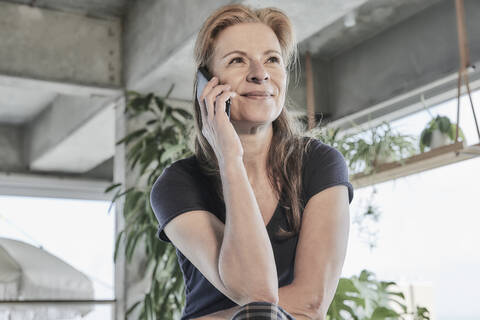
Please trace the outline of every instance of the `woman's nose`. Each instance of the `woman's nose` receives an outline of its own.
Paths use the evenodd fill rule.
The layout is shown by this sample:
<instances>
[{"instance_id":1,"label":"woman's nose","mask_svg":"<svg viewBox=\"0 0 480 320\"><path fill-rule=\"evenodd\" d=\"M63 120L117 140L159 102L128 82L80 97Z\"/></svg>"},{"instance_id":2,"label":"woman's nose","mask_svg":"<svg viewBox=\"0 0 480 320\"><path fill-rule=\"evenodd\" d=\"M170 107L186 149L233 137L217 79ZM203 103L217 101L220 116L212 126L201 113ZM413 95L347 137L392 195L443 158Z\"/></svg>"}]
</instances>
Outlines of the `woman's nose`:
<instances>
[{"instance_id":1,"label":"woman's nose","mask_svg":"<svg viewBox=\"0 0 480 320\"><path fill-rule=\"evenodd\" d=\"M268 80L270 77L268 73L260 62L252 62L250 66L250 68L249 73L247 77L247 81L252 82L261 83L264 81Z\"/></svg>"}]
</instances>

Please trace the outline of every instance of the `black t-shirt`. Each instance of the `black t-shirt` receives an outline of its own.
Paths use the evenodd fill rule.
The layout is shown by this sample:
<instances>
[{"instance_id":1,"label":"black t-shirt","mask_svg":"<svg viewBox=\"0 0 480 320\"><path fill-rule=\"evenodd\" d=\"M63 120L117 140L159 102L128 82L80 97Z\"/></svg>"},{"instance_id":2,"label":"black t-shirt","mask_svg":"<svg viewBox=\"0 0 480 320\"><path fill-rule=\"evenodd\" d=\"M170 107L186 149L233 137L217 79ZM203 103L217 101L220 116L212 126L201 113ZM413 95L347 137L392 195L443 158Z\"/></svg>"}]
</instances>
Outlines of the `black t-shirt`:
<instances>
[{"instance_id":1,"label":"black t-shirt","mask_svg":"<svg viewBox=\"0 0 480 320\"><path fill-rule=\"evenodd\" d=\"M195 155L177 161L166 167L160 177L155 181L150 197L150 202L159 224L157 236L163 241L170 242L163 230L166 224L180 214L193 210L206 210L217 216L225 224L225 203L219 200L214 191L211 181L201 173ZM353 188L348 179L348 171L344 157L339 151L315 138L304 157L302 173L303 189L302 200L305 205L314 194L332 186L342 184L348 186L349 204L353 198ZM194 318L237 306L237 304L224 295L211 284L203 275L180 251L176 249L177 258L182 271L185 283L186 303L181 320ZM283 229L288 230L285 212L282 206L278 205L266 228L272 245L277 271L279 287L287 285L293 281L296 246L298 241L298 235L282 241L274 236L280 225Z\"/></svg>"}]
</instances>

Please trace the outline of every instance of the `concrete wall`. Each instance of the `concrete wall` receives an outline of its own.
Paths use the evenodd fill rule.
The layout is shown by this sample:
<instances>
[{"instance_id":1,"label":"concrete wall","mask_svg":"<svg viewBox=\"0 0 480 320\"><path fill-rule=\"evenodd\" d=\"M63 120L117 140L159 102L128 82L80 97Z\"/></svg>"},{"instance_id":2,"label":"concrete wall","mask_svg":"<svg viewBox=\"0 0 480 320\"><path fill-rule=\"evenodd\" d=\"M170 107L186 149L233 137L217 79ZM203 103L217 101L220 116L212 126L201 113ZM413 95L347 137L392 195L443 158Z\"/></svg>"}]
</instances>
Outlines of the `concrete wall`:
<instances>
[{"instance_id":1,"label":"concrete wall","mask_svg":"<svg viewBox=\"0 0 480 320\"><path fill-rule=\"evenodd\" d=\"M120 41L121 32L119 19L113 20L107 20L95 19L80 15L43 9L22 5L0 2L0 19L1 23L0 32L0 74L52 81L90 85L117 86L121 84Z\"/></svg>"},{"instance_id":2,"label":"concrete wall","mask_svg":"<svg viewBox=\"0 0 480 320\"><path fill-rule=\"evenodd\" d=\"M350 115L397 96L451 75L458 71L459 59L454 1L443 1L387 30L326 62L322 58L314 56L315 89L316 111L331 114L331 121ZM471 62L480 62L480 2L475 0L465 0L467 28ZM391 111L387 109L375 116L380 116ZM297 101L301 104L306 104L300 97ZM302 84L304 90L304 78Z\"/></svg>"}]
</instances>

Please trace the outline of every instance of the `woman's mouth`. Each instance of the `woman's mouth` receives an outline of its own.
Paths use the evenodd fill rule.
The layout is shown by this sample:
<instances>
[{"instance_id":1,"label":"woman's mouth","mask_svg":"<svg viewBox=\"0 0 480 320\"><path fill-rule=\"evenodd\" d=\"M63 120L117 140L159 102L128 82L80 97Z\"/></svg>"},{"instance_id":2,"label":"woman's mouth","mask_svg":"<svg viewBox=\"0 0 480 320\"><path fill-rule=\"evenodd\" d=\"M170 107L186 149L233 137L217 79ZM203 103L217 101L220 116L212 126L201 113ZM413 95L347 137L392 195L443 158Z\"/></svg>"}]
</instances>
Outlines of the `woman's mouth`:
<instances>
[{"instance_id":1,"label":"woman's mouth","mask_svg":"<svg viewBox=\"0 0 480 320\"><path fill-rule=\"evenodd\" d=\"M242 96L251 99L258 100L262 100L272 98L273 95L270 93L266 91L253 91L242 94L240 95Z\"/></svg>"},{"instance_id":2,"label":"woman's mouth","mask_svg":"<svg viewBox=\"0 0 480 320\"><path fill-rule=\"evenodd\" d=\"M272 96L264 96L248 95L244 95L246 96L242 96L249 99L260 100L264 100L272 98Z\"/></svg>"}]
</instances>

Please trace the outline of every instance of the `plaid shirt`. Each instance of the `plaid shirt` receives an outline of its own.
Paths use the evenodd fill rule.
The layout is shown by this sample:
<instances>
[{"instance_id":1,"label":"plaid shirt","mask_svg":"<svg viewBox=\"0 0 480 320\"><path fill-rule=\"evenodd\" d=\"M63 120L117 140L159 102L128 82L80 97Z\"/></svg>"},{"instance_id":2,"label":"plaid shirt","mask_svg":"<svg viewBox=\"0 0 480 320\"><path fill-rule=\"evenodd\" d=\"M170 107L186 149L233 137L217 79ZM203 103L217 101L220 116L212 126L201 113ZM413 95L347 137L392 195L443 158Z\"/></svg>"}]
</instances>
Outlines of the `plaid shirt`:
<instances>
[{"instance_id":1,"label":"plaid shirt","mask_svg":"<svg viewBox=\"0 0 480 320\"><path fill-rule=\"evenodd\" d=\"M252 302L245 305L234 314L231 320L294 320L296 319L278 305L267 302Z\"/></svg>"}]
</instances>

